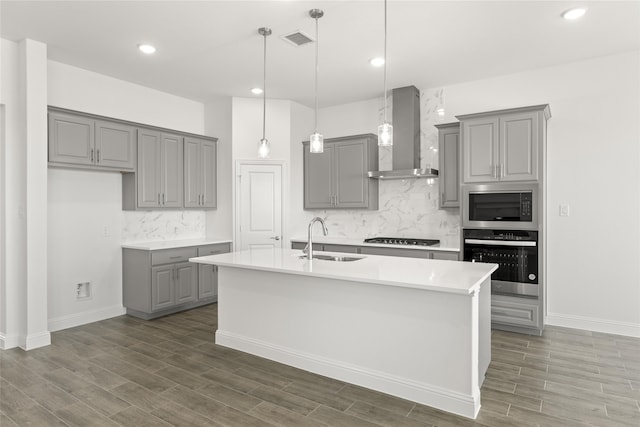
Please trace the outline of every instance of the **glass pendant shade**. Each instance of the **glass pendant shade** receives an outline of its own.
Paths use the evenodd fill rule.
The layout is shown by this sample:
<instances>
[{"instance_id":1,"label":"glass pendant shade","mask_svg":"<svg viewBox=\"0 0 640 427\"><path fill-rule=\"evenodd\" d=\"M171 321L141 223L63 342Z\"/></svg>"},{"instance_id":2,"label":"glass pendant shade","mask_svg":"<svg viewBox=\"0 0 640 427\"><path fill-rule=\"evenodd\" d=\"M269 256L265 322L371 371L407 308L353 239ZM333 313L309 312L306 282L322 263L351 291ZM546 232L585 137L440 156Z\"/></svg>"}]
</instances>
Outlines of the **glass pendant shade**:
<instances>
[{"instance_id":1,"label":"glass pendant shade","mask_svg":"<svg viewBox=\"0 0 640 427\"><path fill-rule=\"evenodd\" d=\"M323 153L323 135L319 133L317 131L310 135L310 152L313 153Z\"/></svg>"},{"instance_id":2,"label":"glass pendant shade","mask_svg":"<svg viewBox=\"0 0 640 427\"><path fill-rule=\"evenodd\" d=\"M393 127L389 122L385 122L378 126L378 146L385 147L389 147L393 145Z\"/></svg>"},{"instance_id":3,"label":"glass pendant shade","mask_svg":"<svg viewBox=\"0 0 640 427\"><path fill-rule=\"evenodd\" d=\"M269 156L270 149L270 145L269 141L265 138L261 138L259 143L258 152L258 156L261 158L268 158Z\"/></svg>"}]
</instances>

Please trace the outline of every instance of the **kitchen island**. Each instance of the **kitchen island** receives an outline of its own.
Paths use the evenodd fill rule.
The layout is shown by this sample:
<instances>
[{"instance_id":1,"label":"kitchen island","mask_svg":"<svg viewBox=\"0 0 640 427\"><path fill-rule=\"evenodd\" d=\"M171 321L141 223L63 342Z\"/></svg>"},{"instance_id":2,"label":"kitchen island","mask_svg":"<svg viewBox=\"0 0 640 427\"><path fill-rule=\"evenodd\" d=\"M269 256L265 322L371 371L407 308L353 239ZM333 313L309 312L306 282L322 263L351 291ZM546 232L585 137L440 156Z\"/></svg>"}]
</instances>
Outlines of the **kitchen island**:
<instances>
[{"instance_id":1,"label":"kitchen island","mask_svg":"<svg viewBox=\"0 0 640 427\"><path fill-rule=\"evenodd\" d=\"M189 259L193 262L217 265L219 269L218 320L216 343L323 375L383 392L474 419L480 407L480 387L490 360L490 276L498 265L369 255L354 255L357 260L343 262L301 258L301 251L284 249L266 250L259 249Z\"/></svg>"}]
</instances>

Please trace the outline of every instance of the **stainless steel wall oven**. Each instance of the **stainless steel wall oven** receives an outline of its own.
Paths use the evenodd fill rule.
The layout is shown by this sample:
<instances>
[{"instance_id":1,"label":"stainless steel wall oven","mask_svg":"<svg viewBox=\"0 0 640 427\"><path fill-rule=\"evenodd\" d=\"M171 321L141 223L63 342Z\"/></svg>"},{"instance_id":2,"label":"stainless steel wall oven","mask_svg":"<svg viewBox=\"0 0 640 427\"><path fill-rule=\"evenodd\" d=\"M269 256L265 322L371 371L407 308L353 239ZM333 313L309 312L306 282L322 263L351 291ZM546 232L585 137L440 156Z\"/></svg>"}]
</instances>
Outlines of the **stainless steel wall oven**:
<instances>
[{"instance_id":1,"label":"stainless steel wall oven","mask_svg":"<svg viewBox=\"0 0 640 427\"><path fill-rule=\"evenodd\" d=\"M496 263L500 266L492 275L492 294L498 294L537 298L539 294L538 232L529 230L517 230L465 229L463 233L463 261Z\"/></svg>"},{"instance_id":2,"label":"stainless steel wall oven","mask_svg":"<svg viewBox=\"0 0 640 427\"><path fill-rule=\"evenodd\" d=\"M538 230L538 184L501 183L499 184L481 184L463 185L462 190L462 224L464 228L481 228L527 230Z\"/></svg>"}]
</instances>

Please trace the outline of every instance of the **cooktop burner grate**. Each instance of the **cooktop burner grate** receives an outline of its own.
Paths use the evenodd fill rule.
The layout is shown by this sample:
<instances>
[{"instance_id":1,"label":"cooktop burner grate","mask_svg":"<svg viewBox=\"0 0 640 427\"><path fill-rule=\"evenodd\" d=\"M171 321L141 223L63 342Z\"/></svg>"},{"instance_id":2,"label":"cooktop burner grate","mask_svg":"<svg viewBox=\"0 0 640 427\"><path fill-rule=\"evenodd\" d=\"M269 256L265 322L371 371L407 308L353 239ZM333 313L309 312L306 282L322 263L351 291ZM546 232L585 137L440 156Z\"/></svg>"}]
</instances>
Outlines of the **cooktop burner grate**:
<instances>
[{"instance_id":1,"label":"cooktop burner grate","mask_svg":"<svg viewBox=\"0 0 640 427\"><path fill-rule=\"evenodd\" d=\"M439 244L440 242L439 240L431 239L424 239L402 238L378 237L364 239L364 243L369 243L386 244L397 245L420 246L431 246Z\"/></svg>"}]
</instances>

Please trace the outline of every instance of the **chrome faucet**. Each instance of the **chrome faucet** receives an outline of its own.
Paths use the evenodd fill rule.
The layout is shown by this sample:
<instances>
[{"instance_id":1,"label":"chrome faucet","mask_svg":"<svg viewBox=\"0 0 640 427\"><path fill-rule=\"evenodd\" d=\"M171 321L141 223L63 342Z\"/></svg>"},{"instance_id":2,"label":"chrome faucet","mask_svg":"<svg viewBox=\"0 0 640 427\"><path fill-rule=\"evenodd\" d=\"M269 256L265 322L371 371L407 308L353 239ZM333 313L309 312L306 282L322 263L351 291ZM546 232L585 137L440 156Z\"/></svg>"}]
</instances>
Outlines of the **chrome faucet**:
<instances>
[{"instance_id":1,"label":"chrome faucet","mask_svg":"<svg viewBox=\"0 0 640 427\"><path fill-rule=\"evenodd\" d=\"M304 248L303 253L307 254L307 259L312 260L313 258L313 252L312 231L313 225L319 221L322 226L323 233L325 236L328 234L328 230L325 224L323 219L319 217L314 217L310 222L308 228L308 242L306 247Z\"/></svg>"}]
</instances>

